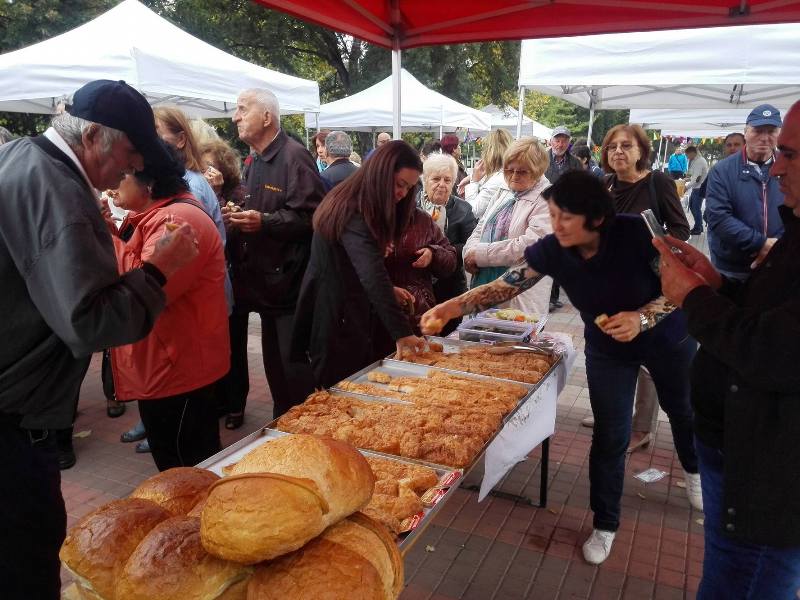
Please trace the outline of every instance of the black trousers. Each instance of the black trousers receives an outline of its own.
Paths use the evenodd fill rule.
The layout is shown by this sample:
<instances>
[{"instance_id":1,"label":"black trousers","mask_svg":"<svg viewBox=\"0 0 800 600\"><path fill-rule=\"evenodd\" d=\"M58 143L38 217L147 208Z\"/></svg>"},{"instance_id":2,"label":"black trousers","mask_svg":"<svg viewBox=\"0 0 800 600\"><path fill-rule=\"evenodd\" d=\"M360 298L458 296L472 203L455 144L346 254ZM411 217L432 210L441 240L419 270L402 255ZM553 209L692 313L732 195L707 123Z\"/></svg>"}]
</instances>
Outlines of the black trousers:
<instances>
[{"instance_id":1,"label":"black trousers","mask_svg":"<svg viewBox=\"0 0 800 600\"><path fill-rule=\"evenodd\" d=\"M152 455L157 467L160 471L179 466L192 466L217 453L221 449L218 420L214 394L214 384L179 395L160 399L139 400L138 405L141 419L144 424Z\"/></svg>"},{"instance_id":2,"label":"black trousers","mask_svg":"<svg viewBox=\"0 0 800 600\"><path fill-rule=\"evenodd\" d=\"M0 580L2 584L2 598L9 600L58 600L60 593L60 565L58 553L66 534L66 510L60 487L61 478L58 463L58 454L54 431L28 431L20 429L12 418L0 416L0 452L4 459L4 466L0 480L0 510L3 520L0 530Z\"/></svg>"},{"instance_id":3,"label":"black trousers","mask_svg":"<svg viewBox=\"0 0 800 600\"><path fill-rule=\"evenodd\" d=\"M314 389L314 378L309 364L290 360L290 353L292 334L293 314L275 315L259 312L262 330L262 352L265 371L274 405L274 418L279 417L292 407L303 402ZM247 337L249 313L235 308L229 319L231 346L231 369L226 379L225 391L229 413L236 413L244 411L249 390L249 376L247 350Z\"/></svg>"}]
</instances>

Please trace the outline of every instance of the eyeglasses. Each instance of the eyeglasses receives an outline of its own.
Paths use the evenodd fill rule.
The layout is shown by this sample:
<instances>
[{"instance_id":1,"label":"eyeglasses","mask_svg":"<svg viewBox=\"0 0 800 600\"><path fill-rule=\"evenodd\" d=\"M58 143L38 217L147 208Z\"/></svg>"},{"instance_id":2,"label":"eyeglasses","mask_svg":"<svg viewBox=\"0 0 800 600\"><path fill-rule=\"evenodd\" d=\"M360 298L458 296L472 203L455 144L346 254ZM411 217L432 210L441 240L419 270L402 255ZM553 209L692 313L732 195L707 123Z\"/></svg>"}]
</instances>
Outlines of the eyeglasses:
<instances>
[{"instance_id":1,"label":"eyeglasses","mask_svg":"<svg viewBox=\"0 0 800 600\"><path fill-rule=\"evenodd\" d=\"M624 142L619 144L611 144L606 147L606 151L612 153L619 149L624 152L629 152L636 146L632 143L628 142Z\"/></svg>"},{"instance_id":2,"label":"eyeglasses","mask_svg":"<svg viewBox=\"0 0 800 600\"><path fill-rule=\"evenodd\" d=\"M530 171L525 169L503 169L504 175L508 177L513 177L518 175L520 177L527 177L530 173Z\"/></svg>"}]
</instances>

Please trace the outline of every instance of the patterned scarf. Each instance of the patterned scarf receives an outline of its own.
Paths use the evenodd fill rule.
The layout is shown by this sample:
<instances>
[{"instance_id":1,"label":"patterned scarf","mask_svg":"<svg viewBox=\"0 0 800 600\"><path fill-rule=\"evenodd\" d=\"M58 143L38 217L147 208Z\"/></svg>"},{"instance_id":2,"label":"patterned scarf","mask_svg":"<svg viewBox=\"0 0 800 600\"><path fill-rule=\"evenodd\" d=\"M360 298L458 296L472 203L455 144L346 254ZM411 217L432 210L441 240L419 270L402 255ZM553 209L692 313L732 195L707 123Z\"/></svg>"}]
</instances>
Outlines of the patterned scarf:
<instances>
[{"instance_id":1,"label":"patterned scarf","mask_svg":"<svg viewBox=\"0 0 800 600\"><path fill-rule=\"evenodd\" d=\"M513 211L520 194L514 191L507 199L498 202L497 208L487 220L481 235L481 243L492 243L496 241L502 241L507 239ZM506 271L506 267L484 267L479 269L477 273L472 279L471 284L471 288L493 281Z\"/></svg>"}]
</instances>

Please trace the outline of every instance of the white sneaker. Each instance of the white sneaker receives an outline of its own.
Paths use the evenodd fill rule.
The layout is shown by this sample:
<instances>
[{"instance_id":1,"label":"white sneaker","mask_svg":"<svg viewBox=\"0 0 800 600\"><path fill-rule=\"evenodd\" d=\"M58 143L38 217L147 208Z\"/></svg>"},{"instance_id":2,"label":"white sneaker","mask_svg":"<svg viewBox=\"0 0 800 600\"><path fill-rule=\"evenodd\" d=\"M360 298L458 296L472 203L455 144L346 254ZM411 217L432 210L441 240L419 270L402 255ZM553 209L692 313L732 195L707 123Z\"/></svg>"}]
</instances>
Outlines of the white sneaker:
<instances>
[{"instance_id":1,"label":"white sneaker","mask_svg":"<svg viewBox=\"0 0 800 600\"><path fill-rule=\"evenodd\" d=\"M694 509L703 512L703 502L701 484L701 478L699 473L692 474L684 471L687 497L688 497L690 504Z\"/></svg>"},{"instance_id":2,"label":"white sneaker","mask_svg":"<svg viewBox=\"0 0 800 600\"><path fill-rule=\"evenodd\" d=\"M609 556L615 536L615 532L593 529L592 533L588 539L583 545L583 554L586 561L591 564L601 564Z\"/></svg>"}]
</instances>

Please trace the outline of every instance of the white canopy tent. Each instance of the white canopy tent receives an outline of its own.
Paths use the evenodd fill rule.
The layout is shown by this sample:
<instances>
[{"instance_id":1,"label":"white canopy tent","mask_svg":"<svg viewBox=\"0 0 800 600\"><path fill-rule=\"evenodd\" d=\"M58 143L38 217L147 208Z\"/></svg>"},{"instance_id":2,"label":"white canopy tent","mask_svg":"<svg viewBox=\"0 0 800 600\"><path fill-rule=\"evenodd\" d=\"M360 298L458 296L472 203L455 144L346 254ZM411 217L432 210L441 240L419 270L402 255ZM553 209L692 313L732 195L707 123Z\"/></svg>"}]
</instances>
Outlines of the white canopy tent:
<instances>
[{"instance_id":1,"label":"white canopy tent","mask_svg":"<svg viewBox=\"0 0 800 600\"><path fill-rule=\"evenodd\" d=\"M499 107L493 103L482 108L481 110L491 115L492 123L492 129L504 129L508 131L513 135L516 131L519 118L519 114L517 110L511 107ZM528 117L523 115L522 122L521 136L532 136L544 140L549 140L552 135L552 129Z\"/></svg>"},{"instance_id":2,"label":"white canopy tent","mask_svg":"<svg viewBox=\"0 0 800 600\"><path fill-rule=\"evenodd\" d=\"M634 109L630 111L629 122L639 124L648 129L674 129L675 127L705 130L743 131L746 119L753 107L733 109L690 109L686 110L670 109ZM776 106L783 116L789 107Z\"/></svg>"},{"instance_id":3,"label":"white canopy tent","mask_svg":"<svg viewBox=\"0 0 800 600\"><path fill-rule=\"evenodd\" d=\"M156 14L135 0L126 0L93 20L68 32L37 44L0 56L0 111L53 113L60 100L66 99L85 83L98 79L124 80L143 94L151 104L177 104L188 114L197 117L220 117L233 114L239 90L247 88L266 87L276 94L283 113L297 113L319 110L319 87L315 82L279 73L244 61L193 37Z\"/></svg>"},{"instance_id":4,"label":"white canopy tent","mask_svg":"<svg viewBox=\"0 0 800 600\"><path fill-rule=\"evenodd\" d=\"M531 89L564 99L590 109L674 108L684 110L697 108L708 109L751 107L766 102L779 106L788 106L800 96L800 24L778 24L597 35L574 37L527 40L522 42L519 82L521 107L524 100L524 89Z\"/></svg>"},{"instance_id":5,"label":"white canopy tent","mask_svg":"<svg viewBox=\"0 0 800 600\"><path fill-rule=\"evenodd\" d=\"M406 131L436 131L440 133L461 128L484 132L492 130L491 115L459 103L426 87L403 68L401 74L402 105L401 128ZM375 131L379 129L391 130L393 123L393 82L390 76L369 88L345 98L320 106L318 118L315 114L306 113L306 127L355 131Z\"/></svg>"}]
</instances>

